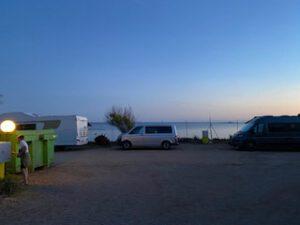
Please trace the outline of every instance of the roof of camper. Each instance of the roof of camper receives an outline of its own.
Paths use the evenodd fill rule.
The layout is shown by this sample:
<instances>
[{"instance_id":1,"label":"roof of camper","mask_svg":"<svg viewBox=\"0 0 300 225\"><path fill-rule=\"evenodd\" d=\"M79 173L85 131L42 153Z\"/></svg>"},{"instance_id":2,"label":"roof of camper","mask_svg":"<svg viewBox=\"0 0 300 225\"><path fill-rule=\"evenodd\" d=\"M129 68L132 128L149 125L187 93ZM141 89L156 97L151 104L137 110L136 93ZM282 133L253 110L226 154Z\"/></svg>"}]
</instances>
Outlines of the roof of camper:
<instances>
[{"instance_id":1,"label":"roof of camper","mask_svg":"<svg viewBox=\"0 0 300 225\"><path fill-rule=\"evenodd\" d=\"M66 118L64 119L69 118L75 118L83 120L87 120L87 118L82 116L74 115L49 115L47 116L40 116L39 119L59 119Z\"/></svg>"},{"instance_id":2,"label":"roof of camper","mask_svg":"<svg viewBox=\"0 0 300 225\"><path fill-rule=\"evenodd\" d=\"M85 117L80 116L76 115L56 115L44 116L40 116L36 114L32 113L18 112L11 112L7 113L4 113L0 115L0 121L6 120L8 119L13 120L17 122L37 121L39 121L47 119L47 120L52 119L73 118L75 118L83 120L87 120L87 118Z\"/></svg>"},{"instance_id":3,"label":"roof of camper","mask_svg":"<svg viewBox=\"0 0 300 225\"><path fill-rule=\"evenodd\" d=\"M36 120L39 116L36 114L20 112L11 112L7 113L4 113L0 115L0 121L6 120L8 119L16 121L29 121Z\"/></svg>"}]
</instances>

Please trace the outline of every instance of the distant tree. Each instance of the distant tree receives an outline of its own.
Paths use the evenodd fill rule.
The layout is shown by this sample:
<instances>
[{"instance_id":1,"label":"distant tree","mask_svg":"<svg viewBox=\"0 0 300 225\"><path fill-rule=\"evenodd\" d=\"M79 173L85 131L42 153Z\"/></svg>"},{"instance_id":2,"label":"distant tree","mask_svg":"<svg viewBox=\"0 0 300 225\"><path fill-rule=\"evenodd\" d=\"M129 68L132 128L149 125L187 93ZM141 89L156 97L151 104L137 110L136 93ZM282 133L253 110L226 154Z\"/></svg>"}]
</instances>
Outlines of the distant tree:
<instances>
[{"instance_id":1,"label":"distant tree","mask_svg":"<svg viewBox=\"0 0 300 225\"><path fill-rule=\"evenodd\" d=\"M131 107L123 107L125 108L113 106L111 110L106 114L106 121L110 124L118 128L121 132L121 133L125 133L127 132L135 126L135 117Z\"/></svg>"}]
</instances>

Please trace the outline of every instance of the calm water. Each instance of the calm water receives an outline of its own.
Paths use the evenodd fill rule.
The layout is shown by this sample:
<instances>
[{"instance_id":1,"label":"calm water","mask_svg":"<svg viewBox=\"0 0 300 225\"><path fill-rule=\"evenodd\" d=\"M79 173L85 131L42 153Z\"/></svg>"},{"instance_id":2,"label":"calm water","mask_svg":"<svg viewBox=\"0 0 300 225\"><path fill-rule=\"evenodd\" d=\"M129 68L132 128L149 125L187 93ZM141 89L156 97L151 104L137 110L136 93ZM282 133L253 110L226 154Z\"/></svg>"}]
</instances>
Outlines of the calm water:
<instances>
[{"instance_id":1,"label":"calm water","mask_svg":"<svg viewBox=\"0 0 300 225\"><path fill-rule=\"evenodd\" d=\"M181 137L190 137L192 138L196 136L202 137L202 130L209 130L209 122L176 122L171 124L176 124L178 135ZM116 128L106 123L98 123L92 122L89 128L89 141L93 141L97 136L102 134L108 137L112 141L116 140L120 133ZM235 123L221 122L214 122L213 125L213 138L229 138L229 135L231 135L237 131L237 129L241 127L244 123L238 123L240 124ZM150 125L154 123L137 123L137 125L144 124Z\"/></svg>"}]
</instances>

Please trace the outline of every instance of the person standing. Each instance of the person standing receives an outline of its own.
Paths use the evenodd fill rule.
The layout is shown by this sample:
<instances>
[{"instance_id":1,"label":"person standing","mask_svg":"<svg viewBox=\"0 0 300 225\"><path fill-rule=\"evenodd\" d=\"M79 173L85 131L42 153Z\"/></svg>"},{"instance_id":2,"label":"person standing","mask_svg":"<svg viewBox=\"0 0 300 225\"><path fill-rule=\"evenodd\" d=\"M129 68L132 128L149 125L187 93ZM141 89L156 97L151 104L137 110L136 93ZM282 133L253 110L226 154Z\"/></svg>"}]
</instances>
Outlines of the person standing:
<instances>
[{"instance_id":1,"label":"person standing","mask_svg":"<svg viewBox=\"0 0 300 225\"><path fill-rule=\"evenodd\" d=\"M30 165L31 161L30 157L29 148L27 143L24 139L24 137L25 136L21 135L18 137L19 147L20 145L18 156L20 158L21 162L21 168L23 176L25 186L29 184L28 176L29 176L28 168Z\"/></svg>"}]
</instances>

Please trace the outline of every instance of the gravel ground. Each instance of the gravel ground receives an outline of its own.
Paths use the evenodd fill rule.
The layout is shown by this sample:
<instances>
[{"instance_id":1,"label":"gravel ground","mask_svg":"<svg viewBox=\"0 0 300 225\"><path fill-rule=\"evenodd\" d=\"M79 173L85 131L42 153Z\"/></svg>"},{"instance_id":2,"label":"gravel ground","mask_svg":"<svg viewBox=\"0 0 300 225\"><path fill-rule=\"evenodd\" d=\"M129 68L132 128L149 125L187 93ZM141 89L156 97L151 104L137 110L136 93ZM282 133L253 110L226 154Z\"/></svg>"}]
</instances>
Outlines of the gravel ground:
<instances>
[{"instance_id":1,"label":"gravel ground","mask_svg":"<svg viewBox=\"0 0 300 225\"><path fill-rule=\"evenodd\" d=\"M170 151L152 150L133 150L124 152L116 148L106 149L94 149L56 153L56 161L53 168L41 170L31 175L31 186L21 193L14 197L2 199L0 203L0 225L22 225L26 224L53 225L78 224L101 225L138 225L142 224L165 225L217 225L226 224L231 225L240 224L244 225L269 224L279 225L283 224L293 225L300 224L300 152L269 151L249 152L236 152L226 145L189 145L185 144Z\"/></svg>"}]
</instances>

